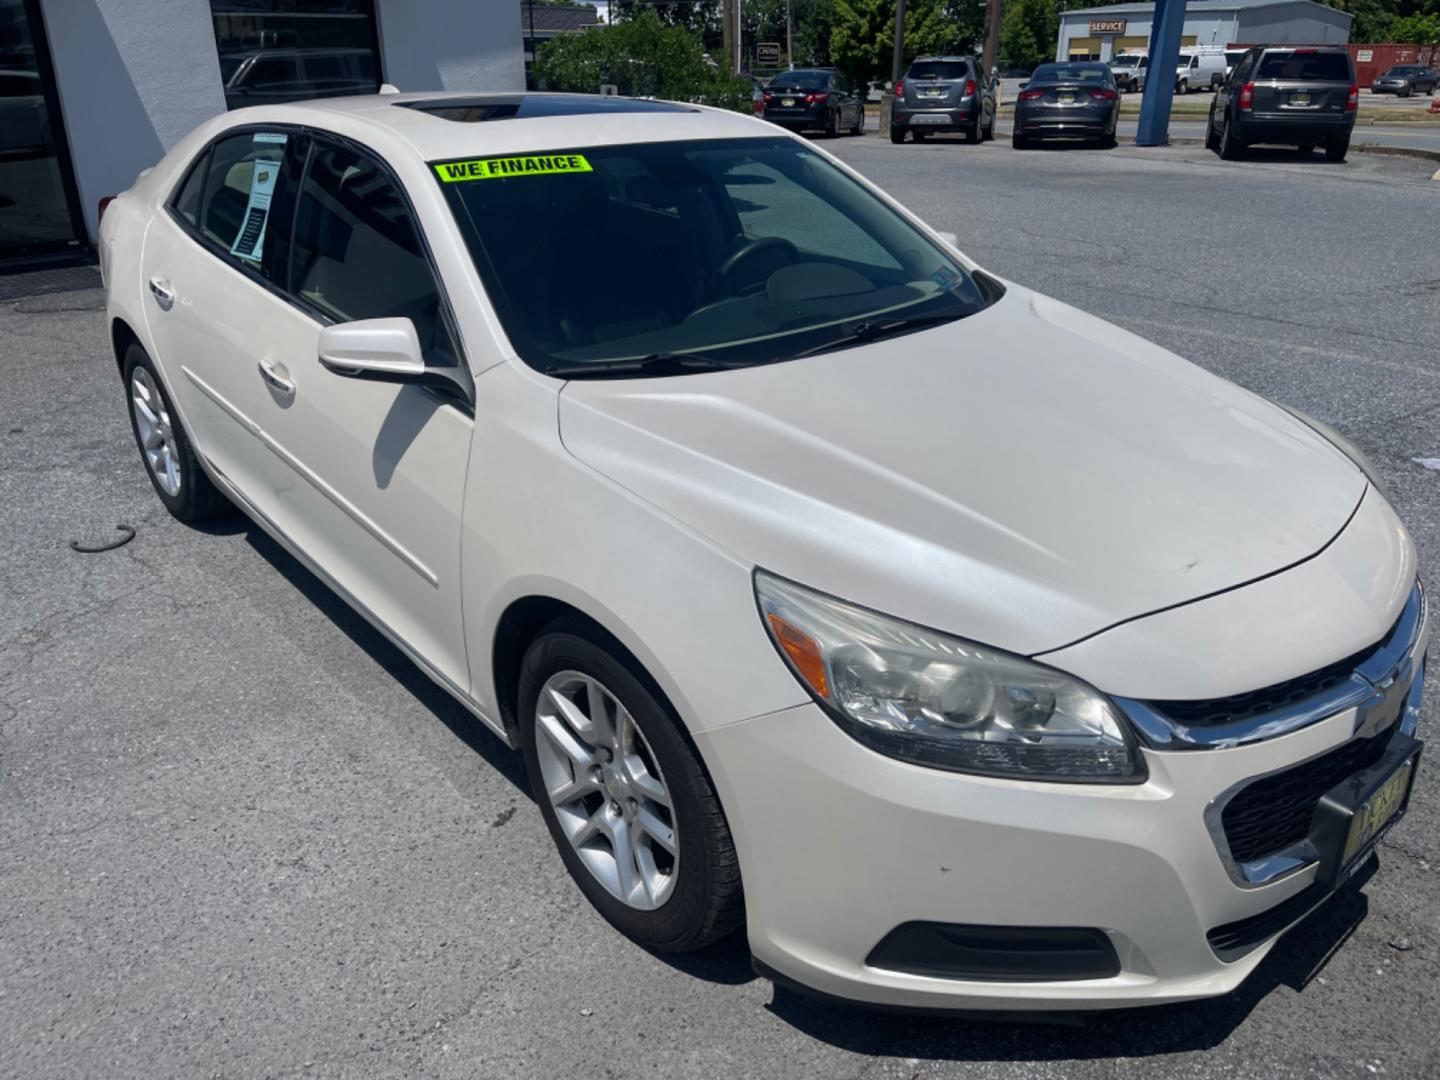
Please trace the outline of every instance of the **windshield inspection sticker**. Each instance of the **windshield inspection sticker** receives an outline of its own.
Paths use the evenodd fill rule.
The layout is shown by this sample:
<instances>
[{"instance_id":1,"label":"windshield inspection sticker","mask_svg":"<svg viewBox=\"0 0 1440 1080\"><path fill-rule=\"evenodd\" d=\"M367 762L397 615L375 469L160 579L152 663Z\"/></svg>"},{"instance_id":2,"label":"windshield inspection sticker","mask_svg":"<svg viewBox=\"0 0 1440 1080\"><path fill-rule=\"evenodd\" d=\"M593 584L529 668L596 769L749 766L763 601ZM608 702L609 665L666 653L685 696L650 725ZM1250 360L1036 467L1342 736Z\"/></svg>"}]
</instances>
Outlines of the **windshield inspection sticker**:
<instances>
[{"instance_id":1,"label":"windshield inspection sticker","mask_svg":"<svg viewBox=\"0 0 1440 1080\"><path fill-rule=\"evenodd\" d=\"M242 225L230 249L231 253L247 260L258 263L262 257L264 230L280 165L278 161L259 159L252 162L252 174L249 198Z\"/></svg>"},{"instance_id":2,"label":"windshield inspection sticker","mask_svg":"<svg viewBox=\"0 0 1440 1080\"><path fill-rule=\"evenodd\" d=\"M481 159L433 165L443 182L468 181L519 176L568 173L587 173L593 171L586 157L576 154L563 154Z\"/></svg>"}]
</instances>

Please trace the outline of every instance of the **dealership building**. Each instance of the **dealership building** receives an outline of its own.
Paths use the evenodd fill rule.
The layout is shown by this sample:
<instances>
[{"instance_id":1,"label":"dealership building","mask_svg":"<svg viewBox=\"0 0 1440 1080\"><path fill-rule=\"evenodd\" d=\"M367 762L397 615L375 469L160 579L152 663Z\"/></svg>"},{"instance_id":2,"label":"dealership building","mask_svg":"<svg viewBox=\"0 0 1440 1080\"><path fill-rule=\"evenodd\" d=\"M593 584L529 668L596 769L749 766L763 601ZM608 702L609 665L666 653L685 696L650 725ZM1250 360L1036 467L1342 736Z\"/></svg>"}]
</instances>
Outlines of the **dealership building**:
<instances>
[{"instance_id":1,"label":"dealership building","mask_svg":"<svg viewBox=\"0 0 1440 1080\"><path fill-rule=\"evenodd\" d=\"M335 94L375 92L383 82L408 90L521 90L524 85L520 8L512 0L165 0L0 0L0 271L83 257L93 245L100 198L127 188L138 174L199 123L231 108Z\"/></svg>"},{"instance_id":2,"label":"dealership building","mask_svg":"<svg viewBox=\"0 0 1440 1080\"><path fill-rule=\"evenodd\" d=\"M1192 0L1187 4L1181 39L1182 47L1246 45L1273 43L1347 44L1354 16L1311 0ZM1155 16L1155 3L1124 3L1061 12L1056 54L1057 60L1107 60L1122 52L1146 52Z\"/></svg>"}]
</instances>

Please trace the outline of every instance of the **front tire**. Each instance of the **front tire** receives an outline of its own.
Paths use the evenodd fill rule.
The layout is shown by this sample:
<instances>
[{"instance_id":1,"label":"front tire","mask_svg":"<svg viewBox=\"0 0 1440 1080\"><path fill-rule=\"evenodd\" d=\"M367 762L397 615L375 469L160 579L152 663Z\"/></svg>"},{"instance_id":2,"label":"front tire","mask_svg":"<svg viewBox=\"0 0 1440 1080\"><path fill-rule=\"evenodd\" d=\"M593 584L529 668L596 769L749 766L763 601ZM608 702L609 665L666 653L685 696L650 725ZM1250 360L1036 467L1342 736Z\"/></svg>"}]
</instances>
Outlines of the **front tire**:
<instances>
[{"instance_id":1,"label":"front tire","mask_svg":"<svg viewBox=\"0 0 1440 1080\"><path fill-rule=\"evenodd\" d=\"M189 437L167 397L154 363L140 345L132 344L126 351L123 368L133 435L155 492L172 516L183 523L194 524L233 512L233 506L215 486L200 464Z\"/></svg>"},{"instance_id":2,"label":"front tire","mask_svg":"<svg viewBox=\"0 0 1440 1080\"><path fill-rule=\"evenodd\" d=\"M518 701L521 742L531 786L567 870L594 907L618 930L645 946L675 954L699 949L730 933L743 922L743 900L738 861L720 802L698 757L654 683L617 642L582 620L566 620L550 625L528 649L520 671Z\"/></svg>"}]
</instances>

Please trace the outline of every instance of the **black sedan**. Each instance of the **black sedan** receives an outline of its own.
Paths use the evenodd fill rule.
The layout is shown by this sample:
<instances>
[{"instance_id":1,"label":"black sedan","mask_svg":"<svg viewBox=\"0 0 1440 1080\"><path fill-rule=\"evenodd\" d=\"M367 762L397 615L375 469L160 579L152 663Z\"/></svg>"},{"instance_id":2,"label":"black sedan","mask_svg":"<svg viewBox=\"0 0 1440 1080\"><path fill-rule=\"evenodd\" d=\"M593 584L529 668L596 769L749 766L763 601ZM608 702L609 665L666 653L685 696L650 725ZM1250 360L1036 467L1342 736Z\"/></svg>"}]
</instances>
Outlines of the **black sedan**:
<instances>
[{"instance_id":1,"label":"black sedan","mask_svg":"<svg viewBox=\"0 0 1440 1080\"><path fill-rule=\"evenodd\" d=\"M775 76L764 90L761 116L792 131L818 130L832 136L845 132L858 135L864 130L864 107L861 98L850 90L839 73L831 68L789 70Z\"/></svg>"},{"instance_id":2,"label":"black sedan","mask_svg":"<svg viewBox=\"0 0 1440 1080\"><path fill-rule=\"evenodd\" d=\"M1055 138L1071 139L1082 138L1108 148L1115 147L1119 105L1119 94L1109 65L1104 63L1071 62L1039 65L1032 74L1027 88L1018 95L1015 107L1012 145L1017 149L1027 148L1042 139Z\"/></svg>"},{"instance_id":3,"label":"black sedan","mask_svg":"<svg viewBox=\"0 0 1440 1080\"><path fill-rule=\"evenodd\" d=\"M1405 97L1415 94L1434 94L1440 75L1435 70L1425 65L1398 65L1390 68L1372 82L1371 93L1380 94L1391 93Z\"/></svg>"}]
</instances>

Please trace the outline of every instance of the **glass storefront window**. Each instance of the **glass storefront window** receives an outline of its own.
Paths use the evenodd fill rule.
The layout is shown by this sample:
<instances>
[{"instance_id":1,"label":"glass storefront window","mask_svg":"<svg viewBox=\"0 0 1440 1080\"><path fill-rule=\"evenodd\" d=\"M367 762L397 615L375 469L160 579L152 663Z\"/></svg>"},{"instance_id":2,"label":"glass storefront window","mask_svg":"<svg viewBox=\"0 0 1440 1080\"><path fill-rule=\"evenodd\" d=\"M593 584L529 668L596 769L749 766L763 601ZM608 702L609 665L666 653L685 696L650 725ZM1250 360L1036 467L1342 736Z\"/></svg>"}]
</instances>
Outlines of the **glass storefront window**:
<instances>
[{"instance_id":1,"label":"glass storefront window","mask_svg":"<svg viewBox=\"0 0 1440 1080\"><path fill-rule=\"evenodd\" d=\"M68 195L68 176L61 161L59 115L51 100L48 59L43 55L44 42L33 5L25 0L0 0L0 258L44 253L76 246L79 238Z\"/></svg>"},{"instance_id":2,"label":"glass storefront window","mask_svg":"<svg viewBox=\"0 0 1440 1080\"><path fill-rule=\"evenodd\" d=\"M380 80L373 0L210 0L227 106L232 108L337 95L375 93Z\"/></svg>"}]
</instances>

